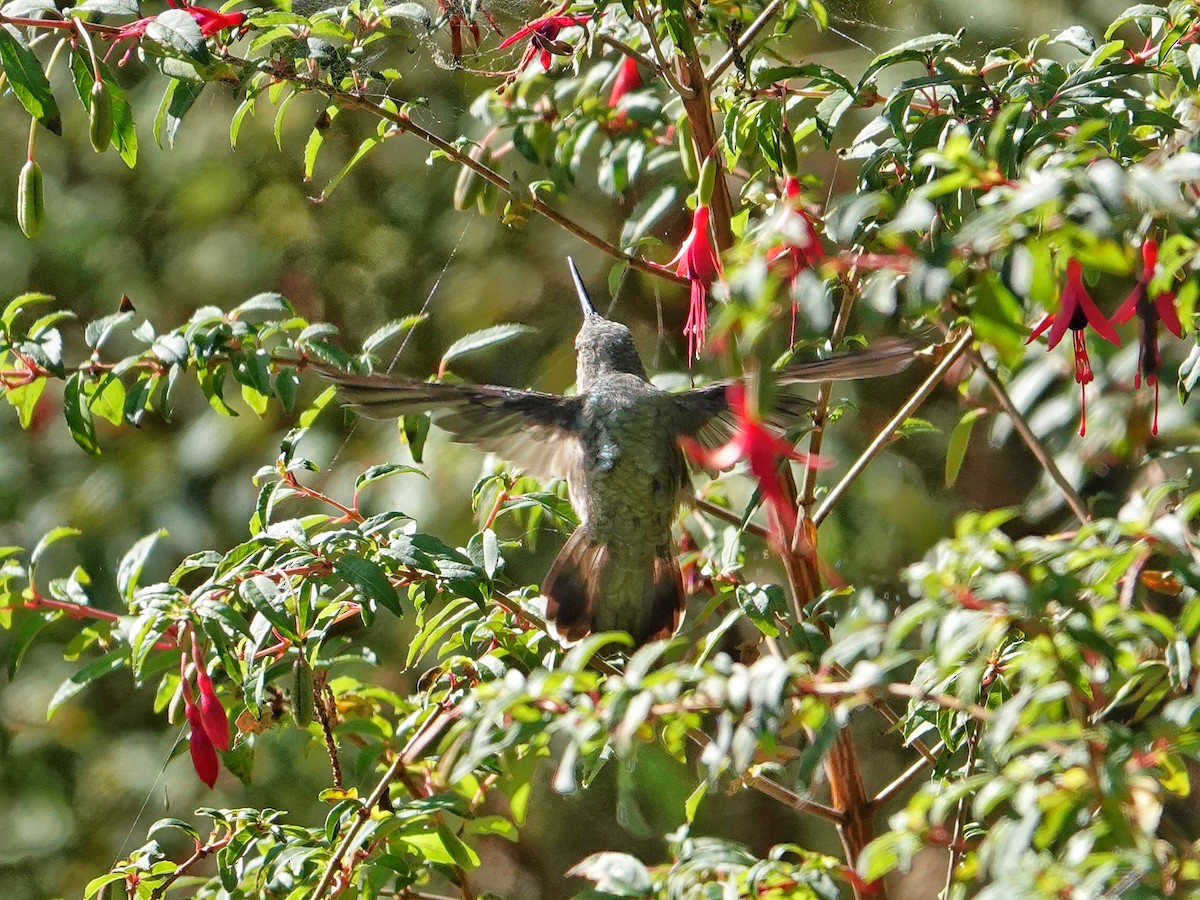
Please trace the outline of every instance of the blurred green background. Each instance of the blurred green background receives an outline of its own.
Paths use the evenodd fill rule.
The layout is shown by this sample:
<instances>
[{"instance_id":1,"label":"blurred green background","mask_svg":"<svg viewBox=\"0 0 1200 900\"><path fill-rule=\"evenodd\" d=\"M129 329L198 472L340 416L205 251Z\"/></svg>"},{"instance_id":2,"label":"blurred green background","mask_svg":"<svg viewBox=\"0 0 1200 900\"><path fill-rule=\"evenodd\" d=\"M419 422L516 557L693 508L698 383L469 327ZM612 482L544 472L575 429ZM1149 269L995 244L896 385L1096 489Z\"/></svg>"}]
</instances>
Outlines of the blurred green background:
<instances>
[{"instance_id":1,"label":"blurred green background","mask_svg":"<svg viewBox=\"0 0 1200 900\"><path fill-rule=\"evenodd\" d=\"M15 226L15 188L29 122L11 95L0 105L0 302L26 290L52 293L84 321L116 310L122 293L160 330L176 326L201 305L232 306L261 291L280 291L309 319L335 322L351 349L384 321L423 310L431 314L399 354L396 370L424 376L453 339L496 322L524 322L538 331L456 367L463 378L565 390L575 375L571 341L579 323L563 259L576 256L602 309L634 326L646 360L659 370L680 369L686 296L631 275L608 309L608 261L540 218L514 231L475 211L457 212L450 206L456 171L413 138L390 138L323 203L312 200L375 123L348 113L334 120L314 184L302 182L302 148L322 105L309 97L291 105L279 152L270 130L270 112L244 126L236 153L229 148L228 124L236 102L228 89L211 85L185 121L175 150L157 149L149 128L163 84L133 63L122 74L139 122L140 164L130 172L113 152L97 157L88 146L84 116L62 78L55 84L66 114L64 138L40 134L37 155L46 173L48 222L37 241L27 241ZM61 624L45 633L14 678L0 685L0 819L9 824L0 848L0 900L79 895L86 881L144 842L147 826L164 815L187 817L197 805L269 805L310 824L324 817L312 790L329 776L322 748L284 727L261 740L253 788L243 789L227 776L208 794L182 759L166 765L177 732L165 733L150 691L136 690L124 672L82 692L47 723L46 702L77 665L62 658L74 626ZM273 461L291 420L273 407L262 420L244 407L234 420L212 412L194 384L184 386L170 422L149 416L140 429L99 426L104 457L90 459L71 442L50 388L34 430L22 433L11 410L0 410L0 545L33 546L50 527L73 525L83 536L58 545L45 561L43 578L64 575L78 562L92 575L98 604L113 601L115 562L136 539L162 527L170 533L152 557L150 577L162 577L188 551L228 547L244 538L256 493L252 473ZM914 438L881 458L822 532L826 559L847 577L884 586L940 536L960 509L1015 502L1028 489L1012 445L974 448L955 494L942 490L944 434ZM478 885L510 898L559 897L581 888L560 873L594 849L630 848L651 862L662 856L662 834L678 826L692 775L648 748L632 774L610 771L583 797L557 797L544 782L520 845L489 844ZM870 56L917 34L967 28L963 57L982 45L1011 44L1082 21L1096 29L1126 5L1121 2L960 2L956 0L835 0L830 6L836 31L818 35L798 26L794 54L856 76ZM470 490L486 461L437 437L427 457L430 480L398 479L374 490L377 506L394 505L452 544L473 533ZM303 449L326 468L317 479L326 492L343 496L366 465L404 456L394 426L362 422L348 433L339 414L326 412ZM472 133L468 106L488 85L479 78L430 66L427 53L403 51L389 61L403 72L399 95L430 100L419 120L441 134ZM699 828L740 838L761 853L773 834L835 852L833 834L739 793L709 800ZM891 412L908 382L900 379L856 398L862 412L838 424L832 449L860 447ZM400 671L404 625L380 620L365 638L381 656L377 679L394 688L411 687L414 675ZM627 209L583 184L564 210L614 240ZM906 761L881 719L866 727L867 778L881 784ZM510 560L513 577L536 581L561 537L551 534L530 557ZM853 183L853 172L828 153L804 161L837 192ZM614 811L614 781L633 774L635 807ZM525 6L488 6L508 33L529 9ZM954 423L951 395L922 413L944 427ZM479 68L498 65L494 38L486 41ZM81 334L67 326L78 359ZM9 635L0 634L0 655L7 657Z\"/></svg>"}]
</instances>

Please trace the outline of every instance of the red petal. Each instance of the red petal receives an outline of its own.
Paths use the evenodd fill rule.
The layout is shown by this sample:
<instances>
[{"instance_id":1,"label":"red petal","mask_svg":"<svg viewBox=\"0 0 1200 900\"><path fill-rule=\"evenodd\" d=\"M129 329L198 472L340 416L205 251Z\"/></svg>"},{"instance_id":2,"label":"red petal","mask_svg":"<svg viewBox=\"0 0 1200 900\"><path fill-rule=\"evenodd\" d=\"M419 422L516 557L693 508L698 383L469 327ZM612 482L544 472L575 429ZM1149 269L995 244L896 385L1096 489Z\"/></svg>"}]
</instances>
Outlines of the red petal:
<instances>
[{"instance_id":1,"label":"red petal","mask_svg":"<svg viewBox=\"0 0 1200 900\"><path fill-rule=\"evenodd\" d=\"M1175 308L1176 296L1171 292L1165 292L1154 297L1154 303L1160 319L1169 331L1178 338L1182 338L1182 327Z\"/></svg>"},{"instance_id":2,"label":"red petal","mask_svg":"<svg viewBox=\"0 0 1200 900\"><path fill-rule=\"evenodd\" d=\"M1121 347L1121 339L1109 321L1099 310L1088 294L1084 291L1080 293L1078 300L1080 307L1083 311L1088 323L1103 338L1116 346Z\"/></svg>"},{"instance_id":3,"label":"red petal","mask_svg":"<svg viewBox=\"0 0 1200 900\"><path fill-rule=\"evenodd\" d=\"M193 704L185 704L185 713L191 728L189 740L189 749L194 769L201 780L210 788L214 786L219 770L219 760L215 749L202 724L200 710Z\"/></svg>"},{"instance_id":4,"label":"red petal","mask_svg":"<svg viewBox=\"0 0 1200 900\"><path fill-rule=\"evenodd\" d=\"M525 38L531 35L533 30L530 24L517 31L501 42L497 49L504 49ZM537 24L536 22L531 24Z\"/></svg>"},{"instance_id":5,"label":"red petal","mask_svg":"<svg viewBox=\"0 0 1200 900\"><path fill-rule=\"evenodd\" d=\"M1044 333L1054 322L1055 318L1055 314L1047 314L1036 328L1032 332L1027 340L1027 344L1031 343Z\"/></svg>"},{"instance_id":6,"label":"red petal","mask_svg":"<svg viewBox=\"0 0 1200 900\"><path fill-rule=\"evenodd\" d=\"M1112 322L1122 324L1128 322L1135 314L1137 310L1137 304L1145 295L1145 282L1139 282L1125 299L1112 317Z\"/></svg>"}]
</instances>

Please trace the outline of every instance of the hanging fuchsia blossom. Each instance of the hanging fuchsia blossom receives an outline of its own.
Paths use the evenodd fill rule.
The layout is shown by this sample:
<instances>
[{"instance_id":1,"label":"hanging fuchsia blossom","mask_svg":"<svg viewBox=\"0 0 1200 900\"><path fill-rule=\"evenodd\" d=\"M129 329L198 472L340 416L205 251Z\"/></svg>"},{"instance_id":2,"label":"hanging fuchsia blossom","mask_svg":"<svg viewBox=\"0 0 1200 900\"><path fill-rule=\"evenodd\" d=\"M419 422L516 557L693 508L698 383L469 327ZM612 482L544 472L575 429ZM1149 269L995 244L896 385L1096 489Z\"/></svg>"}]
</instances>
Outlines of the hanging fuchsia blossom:
<instances>
[{"instance_id":1,"label":"hanging fuchsia blossom","mask_svg":"<svg viewBox=\"0 0 1200 900\"><path fill-rule=\"evenodd\" d=\"M689 279L690 285L690 299L688 316L684 328L684 333L688 340L688 359L697 358L705 343L707 332L707 310L708 294L714 282L721 274L720 260L711 240L709 224L710 210L707 204L701 203L695 208L691 230L681 245L678 253L667 265L676 265L676 275Z\"/></svg>"},{"instance_id":2,"label":"hanging fuchsia blossom","mask_svg":"<svg viewBox=\"0 0 1200 900\"><path fill-rule=\"evenodd\" d=\"M570 0L566 1L554 14L533 20L507 38L499 45L499 49L504 49L524 39L529 38L529 45L513 73L522 71L537 57L545 70L549 71L553 63L553 55L569 55L573 48L569 45L558 41L558 34L563 28L586 25L593 18L589 15L564 15L565 11L570 4Z\"/></svg>"},{"instance_id":3,"label":"hanging fuchsia blossom","mask_svg":"<svg viewBox=\"0 0 1200 900\"><path fill-rule=\"evenodd\" d=\"M241 12L223 13L214 9L193 5L181 0L167 0L169 6L187 12L199 25L202 36L206 38L212 37L227 29L238 31L244 27L247 21L247 15ZM136 20L122 27L116 35L106 57L112 53L113 48L123 41L132 39L136 41L144 37L148 26L156 20L157 15ZM124 65L132 52L132 46L118 64Z\"/></svg>"},{"instance_id":4,"label":"hanging fuchsia blossom","mask_svg":"<svg viewBox=\"0 0 1200 900\"><path fill-rule=\"evenodd\" d=\"M608 105L614 112L611 121L612 126L625 127L628 123L628 118L625 110L619 109L620 102L629 93L641 87L644 83L635 58L626 56L620 66L609 95Z\"/></svg>"},{"instance_id":5,"label":"hanging fuchsia blossom","mask_svg":"<svg viewBox=\"0 0 1200 900\"><path fill-rule=\"evenodd\" d=\"M1154 411L1151 434L1158 434L1159 386L1158 374L1161 363L1161 357L1158 344L1158 326L1160 322L1176 337L1182 337L1182 328L1175 307L1175 294L1168 291L1151 296L1148 288L1154 276L1158 259L1158 246L1156 241L1147 238L1142 244L1143 272L1134 288L1114 315L1113 323L1126 323L1136 314L1143 324L1139 344L1138 368L1134 382L1135 389L1140 388L1143 376L1146 384L1154 386Z\"/></svg>"},{"instance_id":6,"label":"hanging fuchsia blossom","mask_svg":"<svg viewBox=\"0 0 1200 900\"><path fill-rule=\"evenodd\" d=\"M1049 328L1048 347L1053 350L1069 328L1073 333L1075 379L1081 386L1081 411L1080 436L1086 434L1086 385L1094 379L1087 351L1084 332L1089 324L1104 339L1117 346L1121 346L1120 339L1110 322L1102 315L1084 286L1082 264L1071 258L1067 268L1067 283L1062 292L1058 311L1045 317L1033 332L1027 342L1032 342Z\"/></svg>"},{"instance_id":7,"label":"hanging fuchsia blossom","mask_svg":"<svg viewBox=\"0 0 1200 900\"><path fill-rule=\"evenodd\" d=\"M800 198L801 188L798 178L789 174L784 181L784 202L783 211L776 223L776 229L784 239L767 252L768 265L780 269L788 277L792 298L791 343L795 344L795 327L798 310L795 294L796 282L801 272L816 266L825 258L825 252L812 219L804 208Z\"/></svg>"},{"instance_id":8,"label":"hanging fuchsia blossom","mask_svg":"<svg viewBox=\"0 0 1200 900\"><path fill-rule=\"evenodd\" d=\"M771 538L781 548L788 547L797 525L797 511L785 496L779 469L781 459L791 459L811 465L824 465L825 461L796 450L790 442L764 425L748 398L745 382L737 381L727 387L727 400L735 421L735 432L729 443L711 450L686 437L679 438L679 443L685 453L706 469L727 469L741 459L747 460L751 476L758 482L760 495L767 507Z\"/></svg>"},{"instance_id":9,"label":"hanging fuchsia blossom","mask_svg":"<svg viewBox=\"0 0 1200 900\"><path fill-rule=\"evenodd\" d=\"M193 633L192 640L192 657L196 672L197 687L200 695L199 708L202 727L214 746L218 749L228 751L230 746L230 735L228 717L214 689L211 679L206 670L204 658L198 641Z\"/></svg>"},{"instance_id":10,"label":"hanging fuchsia blossom","mask_svg":"<svg viewBox=\"0 0 1200 900\"><path fill-rule=\"evenodd\" d=\"M183 650L180 657L180 672L185 714L190 727L189 742L189 750L194 770L203 783L210 788L214 786L218 776L220 763L215 744L205 724L203 711L195 701L187 670L188 652Z\"/></svg>"}]
</instances>

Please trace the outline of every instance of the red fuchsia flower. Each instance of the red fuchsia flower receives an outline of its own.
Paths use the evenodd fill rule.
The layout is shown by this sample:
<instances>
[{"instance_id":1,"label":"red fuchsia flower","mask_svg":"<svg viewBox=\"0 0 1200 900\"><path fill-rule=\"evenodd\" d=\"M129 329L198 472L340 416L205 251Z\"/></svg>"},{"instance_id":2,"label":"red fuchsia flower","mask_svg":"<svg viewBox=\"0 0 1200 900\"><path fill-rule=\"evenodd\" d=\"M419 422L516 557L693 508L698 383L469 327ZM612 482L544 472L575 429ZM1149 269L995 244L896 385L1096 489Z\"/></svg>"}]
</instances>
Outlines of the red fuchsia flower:
<instances>
[{"instance_id":1,"label":"red fuchsia flower","mask_svg":"<svg viewBox=\"0 0 1200 900\"><path fill-rule=\"evenodd\" d=\"M697 358L705 343L707 328L707 309L708 293L716 279L721 276L721 264L710 237L710 210L707 204L701 203L695 208L691 230L681 245L678 253L666 266L676 265L675 275L687 278L690 283L690 299L688 316L683 331L688 340L688 359Z\"/></svg>"},{"instance_id":2,"label":"red fuchsia flower","mask_svg":"<svg viewBox=\"0 0 1200 900\"><path fill-rule=\"evenodd\" d=\"M200 707L196 704L187 672L188 655L185 650L180 656L180 671L185 713L190 728L189 749L194 769L201 781L211 788L215 783L219 770L219 760L214 742L205 726L204 715ZM197 647L193 635L193 648Z\"/></svg>"},{"instance_id":3,"label":"red fuchsia flower","mask_svg":"<svg viewBox=\"0 0 1200 900\"><path fill-rule=\"evenodd\" d=\"M244 26L247 20L246 14L241 12L223 13L213 9L192 5L181 0L167 0L168 6L185 11L199 24L202 36L209 38L226 29L239 30ZM131 39L135 41L143 37L150 23L156 20L156 15L137 20L122 27L115 37L106 58L120 42ZM124 65L132 51L132 47L120 61L120 65Z\"/></svg>"},{"instance_id":4,"label":"red fuchsia flower","mask_svg":"<svg viewBox=\"0 0 1200 900\"><path fill-rule=\"evenodd\" d=\"M575 26L582 26L591 21L591 15L577 16L563 14L572 0L568 0L553 14L533 20L503 41L498 47L504 49L526 38L529 38L529 45L513 73L523 71L536 56L548 72L553 62L553 55L569 55L572 51L571 46L558 41L558 33L565 28Z\"/></svg>"},{"instance_id":5,"label":"red fuchsia flower","mask_svg":"<svg viewBox=\"0 0 1200 900\"><path fill-rule=\"evenodd\" d=\"M223 706L216 694L211 680L206 670L203 656L199 643L193 633L192 640L192 657L196 670L197 686L200 694L199 709L203 730L216 748L228 752L230 745L230 734L228 718Z\"/></svg>"},{"instance_id":6,"label":"red fuchsia flower","mask_svg":"<svg viewBox=\"0 0 1200 900\"><path fill-rule=\"evenodd\" d=\"M727 401L735 420L735 432L729 443L710 451L689 437L681 437L678 442L685 453L703 467L720 470L729 468L740 459L747 459L751 475L758 482L760 494L768 509L769 530L773 540L782 548L788 547L797 525L797 509L785 498L779 467L781 459L791 459L811 465L826 466L826 461L798 451L787 440L764 425L748 399L744 382L734 382L727 387Z\"/></svg>"},{"instance_id":7,"label":"red fuchsia flower","mask_svg":"<svg viewBox=\"0 0 1200 900\"><path fill-rule=\"evenodd\" d=\"M190 688L185 691L185 713L190 726L189 749L194 769L202 782L210 788L214 787L219 771L219 761L216 750L202 723L200 709L186 695L190 692Z\"/></svg>"},{"instance_id":8,"label":"red fuchsia flower","mask_svg":"<svg viewBox=\"0 0 1200 900\"><path fill-rule=\"evenodd\" d=\"M1161 321L1175 337L1182 337L1182 328L1175 307L1175 294L1169 291L1150 296L1149 286L1156 270L1158 258L1158 246L1156 241L1147 238L1142 245L1143 272L1136 285L1112 318L1114 323L1126 323L1136 314L1142 322L1142 331L1139 343L1138 369L1135 375L1134 388L1140 388L1143 377L1147 385L1153 385L1155 394L1152 434L1158 433L1159 383L1158 372L1162 361L1158 343L1158 326Z\"/></svg>"},{"instance_id":9,"label":"red fuchsia flower","mask_svg":"<svg viewBox=\"0 0 1200 900\"><path fill-rule=\"evenodd\" d=\"M238 30L247 21L247 15L241 12L224 13L208 8L192 5L182 0L167 0L168 5L188 12L201 28L201 32L204 37L210 37L226 29Z\"/></svg>"},{"instance_id":10,"label":"red fuchsia flower","mask_svg":"<svg viewBox=\"0 0 1200 900\"><path fill-rule=\"evenodd\" d=\"M788 277L792 295L791 343L795 344L795 326L798 309L795 295L795 286L800 273L819 264L826 256L814 223L800 201L801 187L799 181L795 176L788 175L784 182L785 199L782 213L776 223L775 229L784 239L766 253L768 265L781 268Z\"/></svg>"},{"instance_id":11,"label":"red fuchsia flower","mask_svg":"<svg viewBox=\"0 0 1200 900\"><path fill-rule=\"evenodd\" d=\"M1082 279L1082 264L1072 258L1068 263L1067 274L1067 283L1062 292L1058 312L1046 316L1033 332L1027 342L1032 342L1049 328L1048 348L1054 349L1069 328L1073 333L1075 379L1081 386L1081 413L1080 436L1086 434L1086 385L1094 379L1086 347L1084 331L1089 324L1104 339L1117 346L1121 346L1121 340L1111 324L1100 312L1087 292Z\"/></svg>"},{"instance_id":12,"label":"red fuchsia flower","mask_svg":"<svg viewBox=\"0 0 1200 900\"><path fill-rule=\"evenodd\" d=\"M636 60L632 57L626 56L622 62L608 98L608 106L615 111L611 121L613 125L623 127L627 125L628 121L626 112L618 108L623 97L633 91L641 87L644 83L638 68Z\"/></svg>"}]
</instances>

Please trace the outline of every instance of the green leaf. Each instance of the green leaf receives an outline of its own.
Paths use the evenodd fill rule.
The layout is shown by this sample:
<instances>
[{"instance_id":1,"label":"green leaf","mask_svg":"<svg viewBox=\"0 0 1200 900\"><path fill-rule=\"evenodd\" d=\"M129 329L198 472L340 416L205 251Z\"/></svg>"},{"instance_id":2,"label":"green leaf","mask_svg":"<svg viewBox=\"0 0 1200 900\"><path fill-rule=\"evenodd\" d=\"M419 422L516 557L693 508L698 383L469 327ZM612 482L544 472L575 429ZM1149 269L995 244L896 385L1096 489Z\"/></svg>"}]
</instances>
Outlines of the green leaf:
<instances>
[{"instance_id":1,"label":"green leaf","mask_svg":"<svg viewBox=\"0 0 1200 900\"><path fill-rule=\"evenodd\" d=\"M171 54L202 66L207 66L210 61L210 55L198 22L185 9L175 8L166 10L158 15L146 27L145 36Z\"/></svg>"},{"instance_id":2,"label":"green leaf","mask_svg":"<svg viewBox=\"0 0 1200 900\"><path fill-rule=\"evenodd\" d=\"M951 433L947 447L945 469L945 486L949 488L956 483L966 452L975 422L984 414L985 410L976 408L967 412L962 417Z\"/></svg>"},{"instance_id":3,"label":"green leaf","mask_svg":"<svg viewBox=\"0 0 1200 900\"><path fill-rule=\"evenodd\" d=\"M162 528L137 541L129 551L124 554L118 566L116 579L118 589L126 599L132 600L140 579L146 560L153 549L158 540L167 536L167 531Z\"/></svg>"},{"instance_id":4,"label":"green leaf","mask_svg":"<svg viewBox=\"0 0 1200 900\"><path fill-rule=\"evenodd\" d=\"M138 17L140 13L137 0L85 0L73 8L72 13L93 12L108 15Z\"/></svg>"},{"instance_id":5,"label":"green leaf","mask_svg":"<svg viewBox=\"0 0 1200 900\"><path fill-rule=\"evenodd\" d=\"M76 672L59 687L49 704L46 717L50 719L60 706L92 682L101 677L117 670L125 665L127 647L120 646L90 662Z\"/></svg>"},{"instance_id":6,"label":"green leaf","mask_svg":"<svg viewBox=\"0 0 1200 900\"><path fill-rule=\"evenodd\" d=\"M382 132L363 140L355 152L341 169L328 183L318 197L314 198L315 202L323 202L340 183L366 156L371 150L392 134L397 132L391 131L380 131Z\"/></svg>"},{"instance_id":7,"label":"green leaf","mask_svg":"<svg viewBox=\"0 0 1200 900\"><path fill-rule=\"evenodd\" d=\"M156 116L154 126L155 140L159 147L173 147L177 133L184 117L203 91L205 84L197 80L176 78L171 80L165 91Z\"/></svg>"},{"instance_id":8,"label":"green leaf","mask_svg":"<svg viewBox=\"0 0 1200 900\"><path fill-rule=\"evenodd\" d=\"M28 429L32 423L37 404L45 389L47 382L47 378L37 378L26 384L13 388L5 390L5 398L17 411L19 423L23 429Z\"/></svg>"},{"instance_id":9,"label":"green leaf","mask_svg":"<svg viewBox=\"0 0 1200 900\"><path fill-rule=\"evenodd\" d=\"M359 475L355 482L354 491L356 495L367 485L395 475L406 474L417 474L425 477L425 473L417 468L402 464L384 464L371 467L363 473Z\"/></svg>"},{"instance_id":10,"label":"green leaf","mask_svg":"<svg viewBox=\"0 0 1200 900\"><path fill-rule=\"evenodd\" d=\"M101 454L100 448L97 442L92 414L86 401L84 376L82 372L75 372L64 386L63 407L64 415L72 437L79 446L87 452L97 456Z\"/></svg>"},{"instance_id":11,"label":"green leaf","mask_svg":"<svg viewBox=\"0 0 1200 900\"><path fill-rule=\"evenodd\" d=\"M124 92L111 69L104 62L100 61L101 72L112 103L113 123L110 142L129 168L135 168L138 148L137 137L131 108ZM71 69L75 91L86 110L90 102L90 93L95 79L90 61L85 52L75 52L71 58Z\"/></svg>"},{"instance_id":12,"label":"green leaf","mask_svg":"<svg viewBox=\"0 0 1200 900\"><path fill-rule=\"evenodd\" d=\"M395 336L407 332L427 319L427 314L415 314L391 321L372 332L364 341L362 346L363 352L368 354L373 353L383 344Z\"/></svg>"},{"instance_id":13,"label":"green leaf","mask_svg":"<svg viewBox=\"0 0 1200 900\"><path fill-rule=\"evenodd\" d=\"M362 595L373 600L399 617L404 616L397 591L389 580L385 571L374 561L359 557L346 555L339 558L334 564L333 568L335 573Z\"/></svg>"},{"instance_id":14,"label":"green leaf","mask_svg":"<svg viewBox=\"0 0 1200 900\"><path fill-rule=\"evenodd\" d=\"M0 64L3 68L13 91L28 113L44 127L56 135L61 136L62 130L61 115L47 78L35 54L21 39L18 31L10 26L2 26L0 30Z\"/></svg>"},{"instance_id":15,"label":"green leaf","mask_svg":"<svg viewBox=\"0 0 1200 900\"><path fill-rule=\"evenodd\" d=\"M585 878L594 882L598 891L619 897L635 898L651 896L653 885L649 871L637 858L628 854L613 852L601 852L589 856L567 871L567 876Z\"/></svg>"},{"instance_id":16,"label":"green leaf","mask_svg":"<svg viewBox=\"0 0 1200 900\"><path fill-rule=\"evenodd\" d=\"M470 353L505 343L517 337L535 330L531 326L516 324L500 324L467 335L454 342L444 353L439 368L439 373L444 373L450 362Z\"/></svg>"},{"instance_id":17,"label":"green leaf","mask_svg":"<svg viewBox=\"0 0 1200 900\"><path fill-rule=\"evenodd\" d=\"M125 872L110 872L93 879L85 886L83 900L90 900L95 897L107 886L116 882L125 880Z\"/></svg>"},{"instance_id":18,"label":"green leaf","mask_svg":"<svg viewBox=\"0 0 1200 900\"><path fill-rule=\"evenodd\" d=\"M58 526L45 534L38 542L31 554L30 561L31 569L35 568L46 550L55 543L64 538L77 536L81 534L81 530L67 526Z\"/></svg>"}]
</instances>

